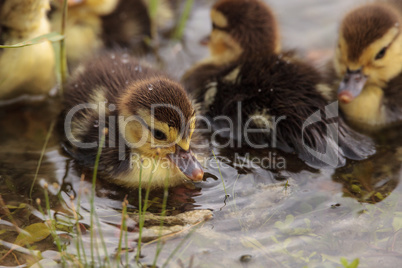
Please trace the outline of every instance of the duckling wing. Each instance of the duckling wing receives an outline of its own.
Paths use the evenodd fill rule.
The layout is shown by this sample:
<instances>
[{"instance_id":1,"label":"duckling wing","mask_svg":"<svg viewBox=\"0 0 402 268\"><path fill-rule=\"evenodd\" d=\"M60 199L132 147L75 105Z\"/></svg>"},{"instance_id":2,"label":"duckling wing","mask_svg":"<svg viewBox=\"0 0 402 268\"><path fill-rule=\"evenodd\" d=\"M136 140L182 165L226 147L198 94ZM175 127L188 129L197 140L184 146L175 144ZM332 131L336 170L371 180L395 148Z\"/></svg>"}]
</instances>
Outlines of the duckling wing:
<instances>
[{"instance_id":1,"label":"duckling wing","mask_svg":"<svg viewBox=\"0 0 402 268\"><path fill-rule=\"evenodd\" d=\"M384 94L383 101L386 112L387 122L391 124L402 120L402 73L389 82L386 88L383 90ZM401 5L402 7L402 2Z\"/></svg>"},{"instance_id":2,"label":"duckling wing","mask_svg":"<svg viewBox=\"0 0 402 268\"><path fill-rule=\"evenodd\" d=\"M190 69L184 74L182 78L182 82L186 90L204 109L208 109L207 105L214 102L218 81L227 75L231 71L237 67L236 63L224 66L212 63L203 63L196 65ZM212 91L215 87L215 94L210 94ZM202 111L205 113L208 111Z\"/></svg>"},{"instance_id":3,"label":"duckling wing","mask_svg":"<svg viewBox=\"0 0 402 268\"><path fill-rule=\"evenodd\" d=\"M342 117L340 117L338 122L339 126L339 144L342 155L347 158L355 160L361 160L365 159L374 154L376 150L374 142L371 138L367 136L357 132L348 126L344 121Z\"/></svg>"}]
</instances>

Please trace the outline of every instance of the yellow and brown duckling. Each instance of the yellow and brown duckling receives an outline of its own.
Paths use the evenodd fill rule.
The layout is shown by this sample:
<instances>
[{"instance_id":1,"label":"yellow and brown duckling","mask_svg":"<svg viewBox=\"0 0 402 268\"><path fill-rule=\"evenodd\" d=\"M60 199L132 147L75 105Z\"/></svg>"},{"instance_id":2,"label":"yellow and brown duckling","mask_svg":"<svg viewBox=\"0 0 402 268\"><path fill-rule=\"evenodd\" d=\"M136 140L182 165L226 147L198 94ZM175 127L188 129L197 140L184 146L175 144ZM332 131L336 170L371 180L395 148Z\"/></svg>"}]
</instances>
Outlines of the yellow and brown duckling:
<instances>
[{"instance_id":1,"label":"yellow and brown duckling","mask_svg":"<svg viewBox=\"0 0 402 268\"><path fill-rule=\"evenodd\" d=\"M243 129L230 136L238 140L241 136L244 142L247 138L243 131L247 127L253 129L253 133L249 132L248 138L255 144L278 148L287 152L296 152L303 159L313 166L338 165L343 163L345 156L356 159L362 159L374 151L371 140L351 130L337 115L337 104L329 105L330 88L324 84L321 75L311 66L298 60L289 52L280 52L279 32L273 12L260 0L220 0L212 7L211 16L213 27L209 42L210 57L197 64L186 73L183 78L186 88L202 105L203 111L217 128L234 126L238 130L237 122L242 121ZM215 120L215 116L228 116L232 123Z\"/></svg>"},{"instance_id":2,"label":"yellow and brown duckling","mask_svg":"<svg viewBox=\"0 0 402 268\"><path fill-rule=\"evenodd\" d=\"M54 71L55 59L53 49L50 42L44 42L30 46L18 48L8 48L0 49L0 99L10 99L25 94L38 95L48 93L55 83L55 69ZM46 16L46 13L49 8L49 0L0 0L0 45L11 45L32 39L50 32L50 26Z\"/></svg>"},{"instance_id":3,"label":"yellow and brown duckling","mask_svg":"<svg viewBox=\"0 0 402 268\"><path fill-rule=\"evenodd\" d=\"M116 46L123 42L128 43L135 48L141 48L144 44L144 37L149 36L149 19L147 15L146 7L141 0L130 0L126 1L114 0L77 0L68 2L68 15L66 27L66 46L69 65L75 67L83 60L90 57L107 46ZM53 30L60 30L62 15L62 3L56 1L54 10L50 15Z\"/></svg>"},{"instance_id":4,"label":"yellow and brown duckling","mask_svg":"<svg viewBox=\"0 0 402 268\"><path fill-rule=\"evenodd\" d=\"M402 6L401 1L388 2L371 3L361 6L353 10L346 15L341 24L332 73L335 89L336 87L341 110L350 123L362 129L375 130L392 124L402 120L402 33Z\"/></svg>"},{"instance_id":5,"label":"yellow and brown duckling","mask_svg":"<svg viewBox=\"0 0 402 268\"><path fill-rule=\"evenodd\" d=\"M126 48L128 52L134 55L140 55L146 53L148 47L145 41L151 37L151 21L148 8L148 1L138 0L70 0L69 4L68 16L66 30L66 37L67 55L70 66L76 66L84 59L93 55L104 48ZM156 17L156 21L165 24L174 17L173 12L173 5L169 2L165 0L159 1ZM60 29L62 14L61 4L55 1L54 10L50 15L53 29L56 30Z\"/></svg>"},{"instance_id":6,"label":"yellow and brown duckling","mask_svg":"<svg viewBox=\"0 0 402 268\"><path fill-rule=\"evenodd\" d=\"M104 54L79 66L72 78L65 92L65 108L60 118L60 124L64 124L65 149L81 166L93 168L97 154L100 137L105 133L105 146L100 157L99 170L103 176L118 184L130 187L138 187L141 178L143 187L164 187L167 178L169 187L182 184L189 180L200 181L203 177L203 170L190 149L190 144L195 125L195 111L189 98L181 85L164 74L156 71L126 54L116 53L114 54Z\"/></svg>"}]
</instances>

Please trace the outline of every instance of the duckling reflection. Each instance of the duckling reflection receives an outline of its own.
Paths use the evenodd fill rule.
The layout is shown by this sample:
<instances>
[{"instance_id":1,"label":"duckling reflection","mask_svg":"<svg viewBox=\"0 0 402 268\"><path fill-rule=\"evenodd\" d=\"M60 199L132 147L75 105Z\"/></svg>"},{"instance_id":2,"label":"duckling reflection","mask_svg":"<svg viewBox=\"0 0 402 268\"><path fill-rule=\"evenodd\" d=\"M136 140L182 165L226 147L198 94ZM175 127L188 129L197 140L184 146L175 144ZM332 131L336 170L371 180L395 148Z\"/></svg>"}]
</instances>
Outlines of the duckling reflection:
<instances>
[{"instance_id":1,"label":"duckling reflection","mask_svg":"<svg viewBox=\"0 0 402 268\"><path fill-rule=\"evenodd\" d=\"M55 84L55 60L53 48L50 42L46 41L36 45L18 48L0 48L0 99L11 99L25 94L34 95L43 95L48 93ZM49 8L49 0L4 0L0 2L0 45L13 45L46 34L50 32L50 26L46 16L46 12Z\"/></svg>"},{"instance_id":2,"label":"duckling reflection","mask_svg":"<svg viewBox=\"0 0 402 268\"><path fill-rule=\"evenodd\" d=\"M332 177L334 181L342 184L344 196L355 198L360 202L373 203L381 202L389 196L398 185L402 176L402 150L400 147L399 149L383 150L368 159L362 161L349 163L345 166L338 169L336 171Z\"/></svg>"},{"instance_id":3,"label":"duckling reflection","mask_svg":"<svg viewBox=\"0 0 402 268\"><path fill-rule=\"evenodd\" d=\"M299 60L290 52L281 53L278 28L273 12L261 1L255 0L248 1L221 0L216 3L211 10L212 30L209 43L210 57L199 62L184 75L183 80L188 91L192 93L202 105L203 113L211 118L215 128L221 130L232 124L241 131L229 131L232 133L221 133L234 139L251 140L245 144L254 147L261 145L275 147L288 153L297 152L301 159L316 167L342 165L346 158L363 159L374 152L372 141L368 137L358 134L347 126L343 121L331 112L333 106L329 105L331 89L323 83L324 79L312 66ZM231 122L215 122L214 117L227 116ZM319 122L309 124L312 114L319 115ZM246 126L252 129L246 137ZM333 160L323 160L327 156ZM333 129L332 135L326 132ZM325 119L319 114L326 114ZM333 135L336 131L337 137Z\"/></svg>"},{"instance_id":4,"label":"duckling reflection","mask_svg":"<svg viewBox=\"0 0 402 268\"><path fill-rule=\"evenodd\" d=\"M314 173L319 171L307 165L299 158L294 154L284 152L280 150L273 149L263 150L248 147L238 148L231 148L226 146L214 151L217 155L216 157L237 170L238 174L247 174L255 172L258 169L268 170L274 174L274 177L278 180L286 179L283 174L292 173L299 173L302 171L306 171ZM219 137L218 136L215 142L222 144L227 143L227 139ZM210 157L214 157L212 154Z\"/></svg>"},{"instance_id":5,"label":"duckling reflection","mask_svg":"<svg viewBox=\"0 0 402 268\"><path fill-rule=\"evenodd\" d=\"M357 127L366 130L376 130L400 122L402 118L402 37L401 31L402 23L402 6L401 1L385 1L366 4L351 11L345 16L340 26L339 37L331 73L333 83L340 101L340 107L348 122Z\"/></svg>"},{"instance_id":6,"label":"duckling reflection","mask_svg":"<svg viewBox=\"0 0 402 268\"><path fill-rule=\"evenodd\" d=\"M50 126L60 112L54 100L27 104L20 102L13 105L3 106L0 111L0 192L5 200L23 203L32 204L32 200L39 198L43 200L44 196L43 187L46 182L49 186L50 198L52 207L57 207L61 204L58 201L57 195L63 182L63 176L66 168L65 163L66 158L59 154L59 138L51 130ZM46 149L43 152L43 148L48 135L49 135ZM42 159L40 167L38 170L38 160Z\"/></svg>"}]
</instances>

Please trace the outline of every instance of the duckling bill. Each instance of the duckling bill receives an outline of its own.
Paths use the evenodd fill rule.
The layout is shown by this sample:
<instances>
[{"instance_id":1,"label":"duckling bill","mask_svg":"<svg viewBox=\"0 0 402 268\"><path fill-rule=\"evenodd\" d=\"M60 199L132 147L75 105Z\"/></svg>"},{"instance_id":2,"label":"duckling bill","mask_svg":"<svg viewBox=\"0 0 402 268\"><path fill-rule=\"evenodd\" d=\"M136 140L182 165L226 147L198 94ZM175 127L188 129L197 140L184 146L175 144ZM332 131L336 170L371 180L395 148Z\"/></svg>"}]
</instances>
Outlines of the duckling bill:
<instances>
[{"instance_id":1,"label":"duckling bill","mask_svg":"<svg viewBox=\"0 0 402 268\"><path fill-rule=\"evenodd\" d=\"M336 116L337 112L330 109L331 88L324 83L324 79L318 71L295 57L294 53L281 51L278 29L274 14L269 7L259 0L220 0L213 7L211 11L212 28L209 44L210 56L196 64L184 75L183 80L186 87L197 99L201 103L204 113L211 119L224 115L236 122L240 116L255 132L248 135L253 144L269 144L275 136L277 141L276 147L286 152L295 152L311 166L337 166L345 163L345 157L356 159L364 158L374 152L372 141L367 137L355 132L346 125L342 119ZM332 161L324 160L328 156ZM237 109L240 102L242 109ZM317 153L312 154L310 148Z\"/></svg>"},{"instance_id":2,"label":"duckling bill","mask_svg":"<svg viewBox=\"0 0 402 268\"><path fill-rule=\"evenodd\" d=\"M95 162L100 138L105 134L105 145L100 156L99 169L103 177L107 178L118 184L130 187L138 187L141 179L141 186L155 188L164 187L166 179L169 186L174 186L184 183L189 180L200 181L203 177L203 171L201 166L190 149L190 144L195 126L195 111L188 96L180 84L165 75L154 70L146 64L140 62L126 54L115 53L103 55L95 59L90 60L78 67L65 92L65 108L60 118L60 123L64 126L65 142L65 149L82 166L92 168Z\"/></svg>"},{"instance_id":3,"label":"duckling bill","mask_svg":"<svg viewBox=\"0 0 402 268\"><path fill-rule=\"evenodd\" d=\"M402 81L402 37L401 33L402 19L402 6L399 0L385 2L372 3L361 6L348 13L344 18L340 26L338 42L333 67L333 74L334 88L337 92L341 110L350 123L360 128L368 130L375 130L399 122L402 118L402 92L400 88Z\"/></svg>"}]
</instances>

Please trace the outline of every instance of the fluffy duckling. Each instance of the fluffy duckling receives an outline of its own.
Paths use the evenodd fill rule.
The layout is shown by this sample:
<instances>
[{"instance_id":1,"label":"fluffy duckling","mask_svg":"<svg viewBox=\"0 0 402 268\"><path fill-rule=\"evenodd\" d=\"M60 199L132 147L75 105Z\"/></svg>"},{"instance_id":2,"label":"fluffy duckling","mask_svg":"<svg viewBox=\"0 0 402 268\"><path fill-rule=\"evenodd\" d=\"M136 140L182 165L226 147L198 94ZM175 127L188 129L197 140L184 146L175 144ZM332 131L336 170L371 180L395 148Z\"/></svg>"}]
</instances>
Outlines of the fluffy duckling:
<instances>
[{"instance_id":1,"label":"fluffy duckling","mask_svg":"<svg viewBox=\"0 0 402 268\"><path fill-rule=\"evenodd\" d=\"M148 47L145 41L151 37L151 20L149 16L148 5L149 1L137 0L70 0L69 5L68 16L66 30L66 41L68 62L72 67L77 66L79 62L104 48L111 48L120 47L127 48L129 52L136 55L140 55L146 52ZM165 0L158 1L157 17L156 23L161 27L174 18L172 6L170 2ZM62 14L60 4L55 3L55 11L51 16L52 25L55 30L60 30Z\"/></svg>"},{"instance_id":2,"label":"fluffy duckling","mask_svg":"<svg viewBox=\"0 0 402 268\"><path fill-rule=\"evenodd\" d=\"M229 138L242 139L252 146L256 144L266 146L258 148L276 147L287 152L295 152L310 165L317 166L329 165L334 166L344 163L344 156L359 159L373 153L373 147L370 139L351 130L337 115L337 104L329 105L330 88L324 84L321 75L311 66L293 57L292 53L281 53L277 25L273 12L260 0L220 0L213 7L211 12L212 28L209 45L210 57L197 64L186 73L183 78L185 86L203 106L204 113L210 117L215 127L220 128L236 125L233 129L239 129L238 122L243 121L240 131L235 130L235 135L229 133ZM227 115L232 122L224 122L220 119L220 123L213 117ZM246 137L245 128L253 129ZM357 141L362 145L356 147ZM221 131L222 136L227 134Z\"/></svg>"},{"instance_id":3,"label":"fluffy duckling","mask_svg":"<svg viewBox=\"0 0 402 268\"><path fill-rule=\"evenodd\" d=\"M32 46L17 48L10 48L0 49L0 99L7 99L16 97L23 94L32 94L36 95L48 93L55 83L55 76L54 67L55 61L53 49L50 42L44 42ZM7 45L15 44L24 41L49 33L50 26L46 16L46 12L49 8L49 0L0 0L0 45Z\"/></svg>"},{"instance_id":4,"label":"fluffy duckling","mask_svg":"<svg viewBox=\"0 0 402 268\"><path fill-rule=\"evenodd\" d=\"M337 92L341 110L349 122L361 129L374 130L396 123L402 119L402 36L401 32L402 22L402 1L391 1L366 4L351 11L345 16L340 26L338 44L334 61L332 73L335 88L339 88Z\"/></svg>"},{"instance_id":5,"label":"fluffy duckling","mask_svg":"<svg viewBox=\"0 0 402 268\"><path fill-rule=\"evenodd\" d=\"M146 65L125 54L116 53L99 56L78 67L65 92L65 108L60 118L60 123L64 125L65 143L66 151L77 160L80 165L90 168L94 166L100 138L105 131L105 145L100 156L99 169L103 177L108 178L117 184L130 187L138 187L141 178L143 187L164 187L165 178L170 186L180 185L189 179L193 181L200 181L203 177L203 171L200 164L196 159L190 149L190 143L195 126L195 111L189 98L181 85Z\"/></svg>"},{"instance_id":6,"label":"fluffy duckling","mask_svg":"<svg viewBox=\"0 0 402 268\"><path fill-rule=\"evenodd\" d=\"M65 33L66 39L67 58L70 65L77 66L79 62L87 57L89 57L104 47L104 44L102 38L102 23L101 16L110 14L115 10L118 4L119 0L77 0L73 1L68 1L68 15ZM55 1L54 4L55 8L50 17L53 29L60 32L62 16L62 1Z\"/></svg>"}]
</instances>

